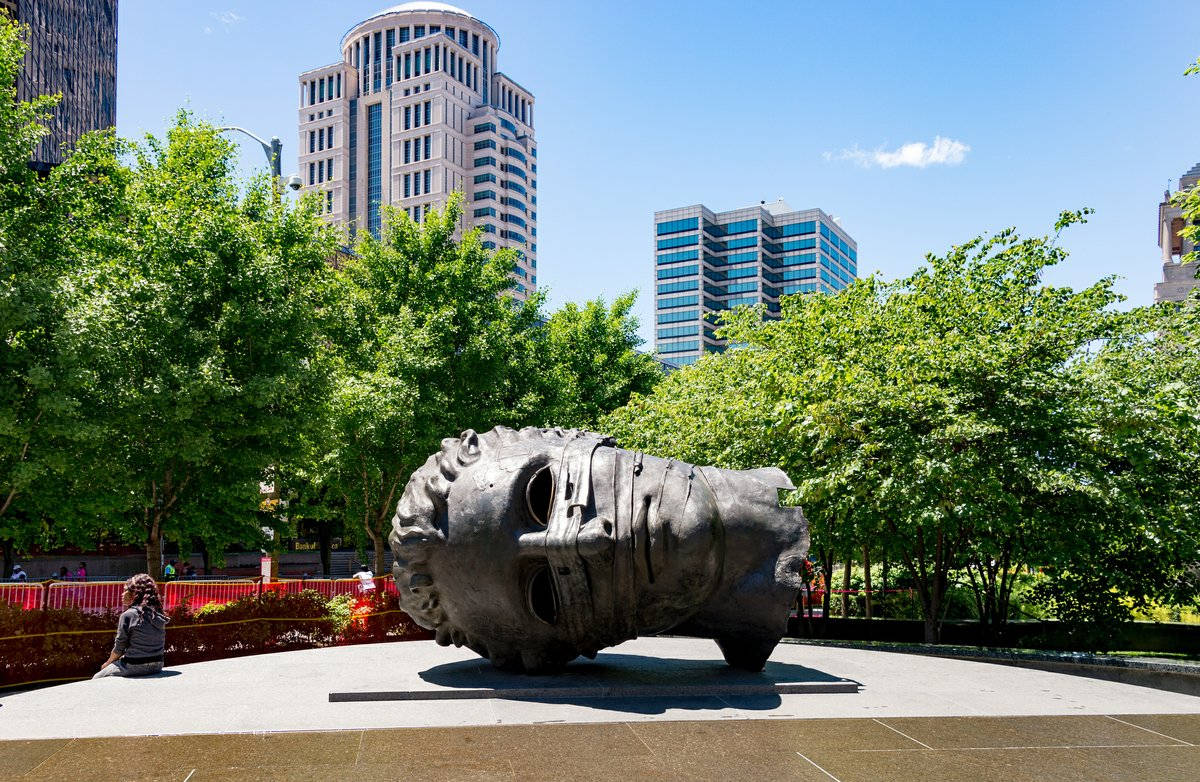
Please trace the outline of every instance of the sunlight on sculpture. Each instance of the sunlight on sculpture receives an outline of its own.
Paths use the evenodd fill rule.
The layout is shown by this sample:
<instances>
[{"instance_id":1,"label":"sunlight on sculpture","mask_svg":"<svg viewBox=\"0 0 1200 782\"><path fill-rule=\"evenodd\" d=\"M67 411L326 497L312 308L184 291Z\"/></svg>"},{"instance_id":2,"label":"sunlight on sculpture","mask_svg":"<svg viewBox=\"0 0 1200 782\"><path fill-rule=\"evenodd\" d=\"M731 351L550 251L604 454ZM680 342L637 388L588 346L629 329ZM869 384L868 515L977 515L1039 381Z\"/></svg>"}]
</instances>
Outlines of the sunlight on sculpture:
<instances>
[{"instance_id":1,"label":"sunlight on sculpture","mask_svg":"<svg viewBox=\"0 0 1200 782\"><path fill-rule=\"evenodd\" d=\"M730 666L759 671L785 632L789 610L801 585L801 570L810 539L801 509L779 507L779 490L793 488L779 468L738 471L692 465L617 448L611 437L578 430L498 427L481 435L471 430L450 439L413 474L397 507L390 539L402 607L442 645L467 646L502 669L531 672L555 671L579 655L594 657L599 650L645 634L662 632L686 623L687 632L714 638Z\"/></svg>"}]
</instances>

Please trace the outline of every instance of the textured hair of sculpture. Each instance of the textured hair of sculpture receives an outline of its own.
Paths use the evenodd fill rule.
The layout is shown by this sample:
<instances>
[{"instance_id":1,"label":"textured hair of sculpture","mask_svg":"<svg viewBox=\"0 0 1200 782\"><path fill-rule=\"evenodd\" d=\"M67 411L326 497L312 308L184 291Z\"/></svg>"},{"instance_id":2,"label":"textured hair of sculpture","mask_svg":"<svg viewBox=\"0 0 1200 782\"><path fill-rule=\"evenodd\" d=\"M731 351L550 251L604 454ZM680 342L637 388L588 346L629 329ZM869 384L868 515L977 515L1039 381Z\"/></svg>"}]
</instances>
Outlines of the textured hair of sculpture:
<instances>
[{"instance_id":1,"label":"textured hair of sculpture","mask_svg":"<svg viewBox=\"0 0 1200 782\"><path fill-rule=\"evenodd\" d=\"M433 631L439 645L467 646L486 657L494 657L477 639L470 638L464 630L453 625L440 605L437 586L427 564L446 544L446 503L452 484L463 469L478 460L484 451L498 449L505 444L521 440L564 439L578 434L579 430L571 429L526 427L519 430L499 426L481 435L472 430L464 431L459 438L444 438L440 451L430 456L422 467L413 473L398 504L389 541L394 553L394 573L401 606L420 626Z\"/></svg>"}]
</instances>

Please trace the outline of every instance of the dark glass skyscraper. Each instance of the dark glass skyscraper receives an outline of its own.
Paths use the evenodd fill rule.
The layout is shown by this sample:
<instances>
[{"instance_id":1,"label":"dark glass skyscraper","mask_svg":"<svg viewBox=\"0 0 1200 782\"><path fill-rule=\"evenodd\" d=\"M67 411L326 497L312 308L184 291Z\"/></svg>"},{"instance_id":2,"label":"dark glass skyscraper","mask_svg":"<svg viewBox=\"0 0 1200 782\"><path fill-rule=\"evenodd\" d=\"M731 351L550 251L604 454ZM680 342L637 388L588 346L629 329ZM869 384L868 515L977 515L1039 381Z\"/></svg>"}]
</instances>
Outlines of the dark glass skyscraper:
<instances>
[{"instance_id":1,"label":"dark glass skyscraper","mask_svg":"<svg viewBox=\"0 0 1200 782\"><path fill-rule=\"evenodd\" d=\"M0 0L0 7L28 28L28 51L17 87L19 99L28 100L39 95L62 93L62 100L49 124L50 134L42 140L34 154L33 166L44 171L62 162L65 145L71 146L85 132L115 126L116 88L117 0Z\"/></svg>"}]
</instances>

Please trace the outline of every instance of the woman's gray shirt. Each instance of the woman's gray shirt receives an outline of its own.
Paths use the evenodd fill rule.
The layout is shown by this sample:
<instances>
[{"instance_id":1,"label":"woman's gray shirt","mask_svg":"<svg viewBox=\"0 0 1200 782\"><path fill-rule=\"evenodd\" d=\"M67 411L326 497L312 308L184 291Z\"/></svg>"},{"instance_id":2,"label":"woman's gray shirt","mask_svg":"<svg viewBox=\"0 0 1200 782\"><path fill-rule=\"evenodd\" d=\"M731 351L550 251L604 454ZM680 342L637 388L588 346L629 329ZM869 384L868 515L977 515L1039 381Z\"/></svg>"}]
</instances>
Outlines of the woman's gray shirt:
<instances>
[{"instance_id":1,"label":"woman's gray shirt","mask_svg":"<svg viewBox=\"0 0 1200 782\"><path fill-rule=\"evenodd\" d=\"M113 651L116 655L134 659L149 658L161 658L164 652L165 642L165 628L169 618L153 609L133 607L126 610L120 615Z\"/></svg>"}]
</instances>

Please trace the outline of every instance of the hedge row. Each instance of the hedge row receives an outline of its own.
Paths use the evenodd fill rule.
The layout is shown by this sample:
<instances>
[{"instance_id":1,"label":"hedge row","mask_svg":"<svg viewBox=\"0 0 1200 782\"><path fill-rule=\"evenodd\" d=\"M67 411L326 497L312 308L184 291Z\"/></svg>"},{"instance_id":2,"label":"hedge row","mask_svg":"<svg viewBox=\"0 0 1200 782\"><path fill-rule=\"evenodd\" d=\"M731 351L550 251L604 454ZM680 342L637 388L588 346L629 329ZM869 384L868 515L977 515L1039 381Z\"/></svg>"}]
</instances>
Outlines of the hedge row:
<instances>
[{"instance_id":1,"label":"hedge row","mask_svg":"<svg viewBox=\"0 0 1200 782\"><path fill-rule=\"evenodd\" d=\"M367 597L342 596L326 599L315 591L287 594L268 593L194 611L185 603L170 611L171 622L167 625L166 658L167 666L254 654L384 641L427 639L433 637L400 610L396 596L381 590ZM0 687L89 677L99 668L112 648L119 612L85 613L74 608L31 611L0 604Z\"/></svg>"}]
</instances>

